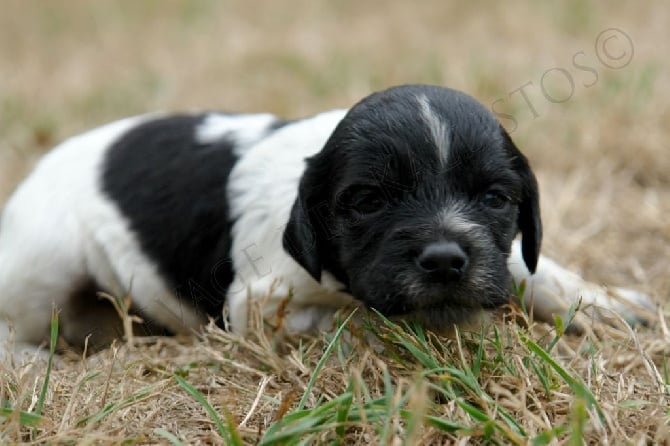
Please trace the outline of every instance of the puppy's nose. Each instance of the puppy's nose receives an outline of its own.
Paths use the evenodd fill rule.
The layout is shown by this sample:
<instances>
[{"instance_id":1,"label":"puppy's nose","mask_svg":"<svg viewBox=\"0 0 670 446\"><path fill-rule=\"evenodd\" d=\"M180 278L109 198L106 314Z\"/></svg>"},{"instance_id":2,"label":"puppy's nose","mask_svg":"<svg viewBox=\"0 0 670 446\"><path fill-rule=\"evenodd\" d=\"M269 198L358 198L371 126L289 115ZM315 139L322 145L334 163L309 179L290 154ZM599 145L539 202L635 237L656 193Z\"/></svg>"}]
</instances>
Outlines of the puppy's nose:
<instances>
[{"instance_id":1,"label":"puppy's nose","mask_svg":"<svg viewBox=\"0 0 670 446\"><path fill-rule=\"evenodd\" d=\"M433 279L444 281L454 281L460 279L464 273L468 265L469 260L467 255L459 245L454 242L438 242L427 245L417 258L417 262L420 269L429 274Z\"/></svg>"}]
</instances>

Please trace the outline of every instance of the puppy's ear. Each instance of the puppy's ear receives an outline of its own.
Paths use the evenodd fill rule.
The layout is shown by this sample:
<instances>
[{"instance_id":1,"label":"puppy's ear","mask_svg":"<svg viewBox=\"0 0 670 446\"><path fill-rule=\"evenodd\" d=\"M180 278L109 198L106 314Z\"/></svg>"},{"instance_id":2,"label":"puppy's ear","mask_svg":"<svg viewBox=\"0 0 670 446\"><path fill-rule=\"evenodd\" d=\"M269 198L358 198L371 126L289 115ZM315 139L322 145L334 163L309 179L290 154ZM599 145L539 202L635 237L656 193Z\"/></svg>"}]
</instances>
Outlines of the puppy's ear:
<instances>
[{"instance_id":1,"label":"puppy's ear","mask_svg":"<svg viewBox=\"0 0 670 446\"><path fill-rule=\"evenodd\" d=\"M535 177L530 168L527 168L524 180L524 195L519 209L518 222L518 227L522 235L522 253L525 264L530 272L534 273L536 269L539 257L542 238L542 226L540 214L538 185ZM528 166L527 162L524 163Z\"/></svg>"},{"instance_id":2,"label":"puppy's ear","mask_svg":"<svg viewBox=\"0 0 670 446\"><path fill-rule=\"evenodd\" d=\"M323 248L323 237L319 235L323 230L322 224L319 220L318 213L327 204L324 184L330 176L324 170L326 166L317 157L307 159L307 166L299 184L298 195L293 205L283 236L283 248L316 280L320 282L323 265L323 261L320 256Z\"/></svg>"},{"instance_id":3,"label":"puppy's ear","mask_svg":"<svg viewBox=\"0 0 670 446\"><path fill-rule=\"evenodd\" d=\"M322 265L318 253L318 248L317 237L314 225L311 220L307 206L306 200L300 194L293 205L288 222L284 231L283 238L283 247L295 261L296 260L317 282L321 280Z\"/></svg>"},{"instance_id":4,"label":"puppy's ear","mask_svg":"<svg viewBox=\"0 0 670 446\"><path fill-rule=\"evenodd\" d=\"M536 178L530 167L527 159L518 149L514 144L508 134L503 129L502 131L509 148L514 154L514 160L515 168L522 178L523 189L517 222L518 229L522 235L522 253L524 261L528 269L531 273L535 272L539 258L542 238L542 225L540 213L539 198L539 190Z\"/></svg>"}]
</instances>

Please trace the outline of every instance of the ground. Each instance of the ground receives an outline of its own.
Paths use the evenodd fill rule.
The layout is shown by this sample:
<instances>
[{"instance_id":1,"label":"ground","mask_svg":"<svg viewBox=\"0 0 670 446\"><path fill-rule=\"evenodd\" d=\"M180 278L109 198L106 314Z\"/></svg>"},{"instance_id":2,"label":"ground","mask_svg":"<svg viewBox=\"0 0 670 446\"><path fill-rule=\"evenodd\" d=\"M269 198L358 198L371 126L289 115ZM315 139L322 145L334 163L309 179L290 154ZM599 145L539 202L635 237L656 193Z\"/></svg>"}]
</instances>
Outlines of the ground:
<instances>
[{"instance_id":1,"label":"ground","mask_svg":"<svg viewBox=\"0 0 670 446\"><path fill-rule=\"evenodd\" d=\"M652 294L661 307L648 326L630 329L615 319L608 326L595 322L585 334L569 334L534 321L511 322L500 315L478 332L443 339L413 327L397 327L372 318L372 334L336 336L336 332L302 340L244 339L213 329L191 339L164 338L121 344L85 359L64 355L50 372L41 360L22 367L7 361L0 366L0 442L71 443L75 441L185 444L236 443L289 444L301 441L346 443L422 444L481 443L654 443L670 439L670 335L667 328L670 288L670 76L666 52L670 14L665 2L535 2L527 0L504 2L421 2L272 0L106 2L5 0L0 25L0 204L43 152L67 136L120 117L158 110L222 109L236 111L270 111L291 119L351 104L373 91L405 82L447 85L470 93L494 110L533 164L541 185L545 252L597 282L636 288Z\"/></svg>"}]
</instances>

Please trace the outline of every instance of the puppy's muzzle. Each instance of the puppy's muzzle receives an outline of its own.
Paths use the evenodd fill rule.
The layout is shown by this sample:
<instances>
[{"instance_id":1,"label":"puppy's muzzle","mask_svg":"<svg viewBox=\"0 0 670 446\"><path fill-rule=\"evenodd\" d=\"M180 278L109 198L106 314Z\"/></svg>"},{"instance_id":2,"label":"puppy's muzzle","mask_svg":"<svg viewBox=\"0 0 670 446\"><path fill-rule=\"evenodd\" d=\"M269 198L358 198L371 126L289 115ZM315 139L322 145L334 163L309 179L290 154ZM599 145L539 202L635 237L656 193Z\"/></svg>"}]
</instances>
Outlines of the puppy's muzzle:
<instances>
[{"instance_id":1,"label":"puppy's muzzle","mask_svg":"<svg viewBox=\"0 0 670 446\"><path fill-rule=\"evenodd\" d=\"M459 281L465 274L469 265L469 257L459 244L454 242L434 242L425 246L422 252L417 256L416 261L418 268L432 280L438 282L446 284Z\"/></svg>"}]
</instances>

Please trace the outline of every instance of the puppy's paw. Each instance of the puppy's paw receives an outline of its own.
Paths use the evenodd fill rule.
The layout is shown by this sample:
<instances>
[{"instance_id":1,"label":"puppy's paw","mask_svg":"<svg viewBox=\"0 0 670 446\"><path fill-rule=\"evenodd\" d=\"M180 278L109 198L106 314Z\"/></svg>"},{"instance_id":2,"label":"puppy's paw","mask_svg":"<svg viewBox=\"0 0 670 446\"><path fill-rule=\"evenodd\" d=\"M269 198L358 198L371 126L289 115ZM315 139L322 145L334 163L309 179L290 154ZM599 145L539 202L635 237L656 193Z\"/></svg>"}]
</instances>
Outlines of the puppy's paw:
<instances>
[{"instance_id":1,"label":"puppy's paw","mask_svg":"<svg viewBox=\"0 0 670 446\"><path fill-rule=\"evenodd\" d=\"M620 314L630 325L647 325L652 317L655 315L658 307L651 296L639 291L631 289L618 287L608 289L611 301L616 305L613 310Z\"/></svg>"},{"instance_id":2,"label":"puppy's paw","mask_svg":"<svg viewBox=\"0 0 670 446\"><path fill-rule=\"evenodd\" d=\"M581 299L581 306L584 313L602 321L606 321L612 318L613 314L620 315L630 326L647 325L654 316L656 309L656 305L650 296L638 291L626 288L601 286L579 278L579 281L573 284L573 294L577 299Z\"/></svg>"},{"instance_id":3,"label":"puppy's paw","mask_svg":"<svg viewBox=\"0 0 670 446\"><path fill-rule=\"evenodd\" d=\"M569 318L571 308L579 305L580 311L573 323L579 325L586 323L585 316L605 321L611 320L613 313L619 314L629 325L647 325L654 317L656 310L656 305L651 297L641 292L626 288L606 287L585 280L580 276L564 268L546 257L542 257L535 275L524 276L520 274L515 274L515 280L526 280L526 287L523 297L526 307L532 310L535 319L552 323L556 314L564 319Z\"/></svg>"}]
</instances>

